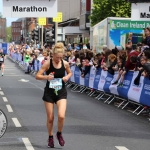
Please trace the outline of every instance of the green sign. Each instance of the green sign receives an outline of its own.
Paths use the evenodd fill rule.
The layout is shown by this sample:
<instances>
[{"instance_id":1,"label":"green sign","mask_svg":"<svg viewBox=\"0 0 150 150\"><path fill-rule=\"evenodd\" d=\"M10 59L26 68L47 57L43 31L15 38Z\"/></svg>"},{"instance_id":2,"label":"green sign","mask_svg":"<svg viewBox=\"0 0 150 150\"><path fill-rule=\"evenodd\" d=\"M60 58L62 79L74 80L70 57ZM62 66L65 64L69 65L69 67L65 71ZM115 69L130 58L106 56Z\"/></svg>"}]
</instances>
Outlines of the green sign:
<instances>
[{"instance_id":1,"label":"green sign","mask_svg":"<svg viewBox=\"0 0 150 150\"><path fill-rule=\"evenodd\" d=\"M137 21L123 20L110 20L110 28L113 29L136 29L143 30L143 28L150 27L150 21Z\"/></svg>"}]
</instances>

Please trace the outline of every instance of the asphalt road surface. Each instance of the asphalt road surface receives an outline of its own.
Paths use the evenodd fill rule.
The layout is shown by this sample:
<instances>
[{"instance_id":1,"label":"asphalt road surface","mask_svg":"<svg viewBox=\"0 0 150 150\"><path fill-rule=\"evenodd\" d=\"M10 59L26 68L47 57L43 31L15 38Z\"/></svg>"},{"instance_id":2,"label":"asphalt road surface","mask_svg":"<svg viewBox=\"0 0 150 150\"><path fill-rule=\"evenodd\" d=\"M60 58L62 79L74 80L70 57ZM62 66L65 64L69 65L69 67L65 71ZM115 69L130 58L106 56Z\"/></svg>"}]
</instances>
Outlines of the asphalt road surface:
<instances>
[{"instance_id":1,"label":"asphalt road surface","mask_svg":"<svg viewBox=\"0 0 150 150\"><path fill-rule=\"evenodd\" d=\"M108 105L103 103L103 101L98 101L93 98L88 96L84 93L83 94L72 92L68 88L68 104L67 108L65 125L64 127L63 134L66 144L64 147L60 147L56 139L54 137L55 143L55 149L72 150L141 150L150 150L150 124L146 117L140 116L135 115L128 111L119 109L113 105ZM0 138L0 150L43 150L50 149L47 146L47 141L48 137L46 125L46 114L43 102L42 100L43 90L45 83L44 81L38 81L31 75L24 74L24 72L18 65L7 58L5 64L5 72L4 77L0 76L0 109L6 114L8 121L8 127L6 132L3 137ZM58 132L57 131L57 109L55 109L55 118L54 133Z\"/></svg>"}]
</instances>

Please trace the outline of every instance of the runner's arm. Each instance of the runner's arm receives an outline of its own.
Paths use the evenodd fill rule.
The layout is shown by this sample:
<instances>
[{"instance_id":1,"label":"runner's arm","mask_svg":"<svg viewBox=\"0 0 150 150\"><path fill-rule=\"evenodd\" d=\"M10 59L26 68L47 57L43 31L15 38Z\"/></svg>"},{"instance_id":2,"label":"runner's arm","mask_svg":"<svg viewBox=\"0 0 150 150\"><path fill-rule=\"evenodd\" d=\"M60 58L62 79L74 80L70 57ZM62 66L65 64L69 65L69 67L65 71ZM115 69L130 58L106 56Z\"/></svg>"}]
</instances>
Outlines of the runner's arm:
<instances>
[{"instance_id":1,"label":"runner's arm","mask_svg":"<svg viewBox=\"0 0 150 150\"><path fill-rule=\"evenodd\" d=\"M72 75L72 74L69 63L65 61L64 60L65 69L67 73L66 77L68 77L68 80Z\"/></svg>"},{"instance_id":2,"label":"runner's arm","mask_svg":"<svg viewBox=\"0 0 150 150\"><path fill-rule=\"evenodd\" d=\"M48 61L46 61L42 66L41 68L36 75L36 79L39 80L47 80L48 78L48 76L47 75L43 75L45 71L47 71L50 65L50 62Z\"/></svg>"}]
</instances>

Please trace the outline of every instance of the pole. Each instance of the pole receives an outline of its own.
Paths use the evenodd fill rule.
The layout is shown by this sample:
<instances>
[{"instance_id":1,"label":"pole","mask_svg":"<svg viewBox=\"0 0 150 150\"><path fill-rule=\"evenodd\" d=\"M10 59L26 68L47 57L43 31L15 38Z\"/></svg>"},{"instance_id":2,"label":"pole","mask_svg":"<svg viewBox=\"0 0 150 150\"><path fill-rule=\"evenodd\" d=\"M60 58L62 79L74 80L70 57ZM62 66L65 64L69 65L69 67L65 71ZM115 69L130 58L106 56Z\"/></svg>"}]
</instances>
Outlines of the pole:
<instances>
[{"instance_id":1,"label":"pole","mask_svg":"<svg viewBox=\"0 0 150 150\"><path fill-rule=\"evenodd\" d=\"M55 44L56 44L58 40L58 36L57 32L58 28L58 22L55 22Z\"/></svg>"},{"instance_id":2,"label":"pole","mask_svg":"<svg viewBox=\"0 0 150 150\"><path fill-rule=\"evenodd\" d=\"M43 24L41 27L41 47L43 47Z\"/></svg>"}]
</instances>

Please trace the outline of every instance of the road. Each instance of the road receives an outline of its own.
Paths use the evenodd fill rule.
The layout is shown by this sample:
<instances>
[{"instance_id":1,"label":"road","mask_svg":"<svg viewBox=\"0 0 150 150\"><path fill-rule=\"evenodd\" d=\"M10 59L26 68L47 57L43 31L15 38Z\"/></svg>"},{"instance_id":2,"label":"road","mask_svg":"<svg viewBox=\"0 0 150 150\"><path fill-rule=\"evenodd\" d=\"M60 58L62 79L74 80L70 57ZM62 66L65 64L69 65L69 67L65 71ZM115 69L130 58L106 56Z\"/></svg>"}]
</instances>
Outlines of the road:
<instances>
[{"instance_id":1,"label":"road","mask_svg":"<svg viewBox=\"0 0 150 150\"><path fill-rule=\"evenodd\" d=\"M109 105L105 104L101 101L98 101L93 98L88 96L84 93L83 94L72 92L68 88L68 105L66 115L66 119L63 134L66 143L65 147L60 147L55 138L55 149L74 150L142 150L150 150L150 124L148 120L144 117L133 114L125 110L119 109L113 105ZM12 62L11 60L7 58L5 64L5 72L4 77L0 76L0 85L1 89L0 96L0 109L6 114L8 121L8 128L4 136L0 140L0 150L42 150L47 149L47 140L48 136L46 126L46 115L44 105L42 100L43 90L45 83L44 81L38 81L31 75L24 74L23 70L17 64ZM57 110L55 107L55 125L54 130L56 134L57 131Z\"/></svg>"}]
</instances>

